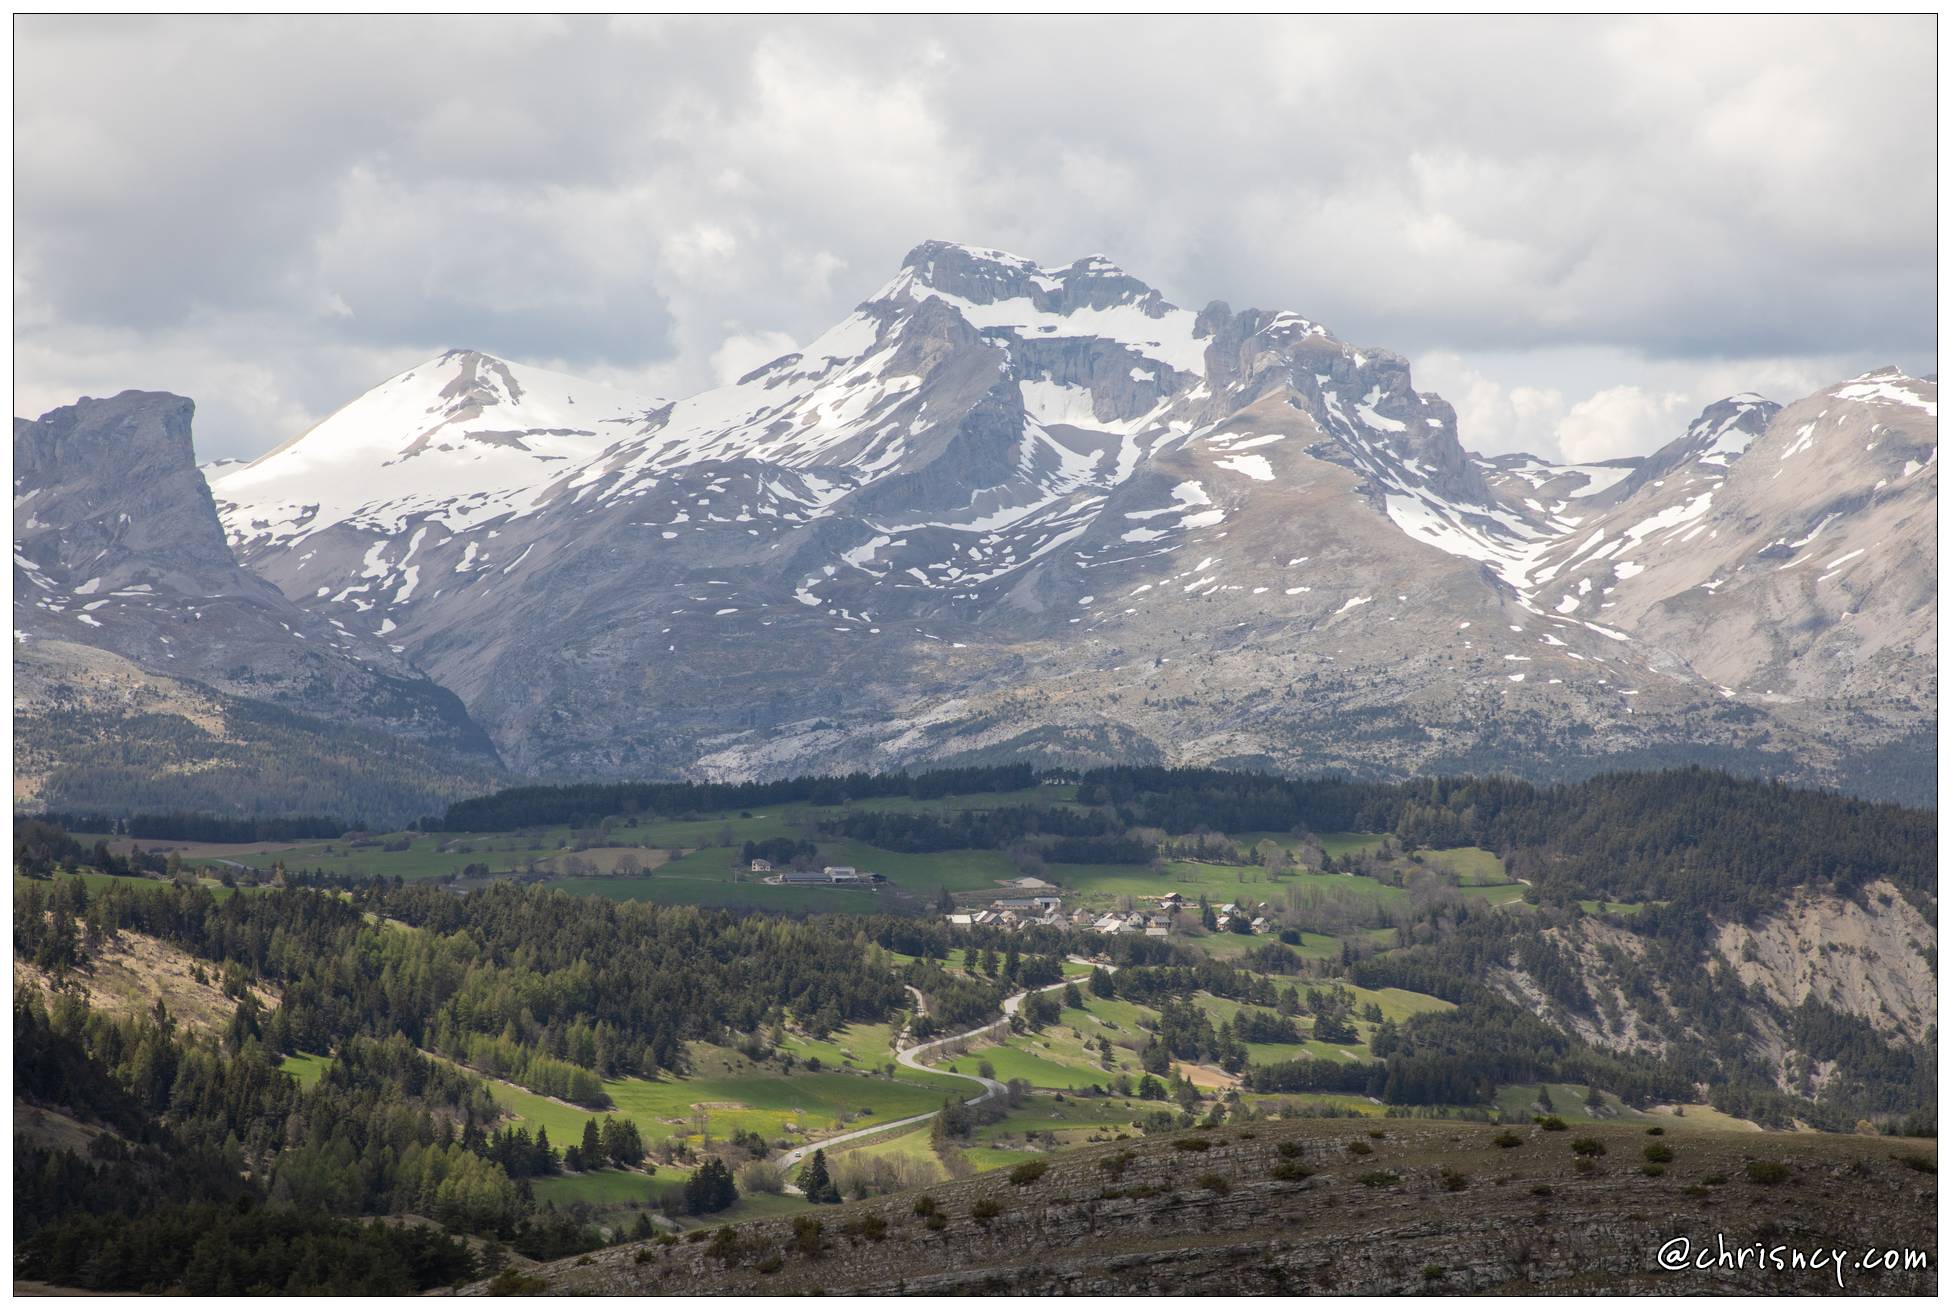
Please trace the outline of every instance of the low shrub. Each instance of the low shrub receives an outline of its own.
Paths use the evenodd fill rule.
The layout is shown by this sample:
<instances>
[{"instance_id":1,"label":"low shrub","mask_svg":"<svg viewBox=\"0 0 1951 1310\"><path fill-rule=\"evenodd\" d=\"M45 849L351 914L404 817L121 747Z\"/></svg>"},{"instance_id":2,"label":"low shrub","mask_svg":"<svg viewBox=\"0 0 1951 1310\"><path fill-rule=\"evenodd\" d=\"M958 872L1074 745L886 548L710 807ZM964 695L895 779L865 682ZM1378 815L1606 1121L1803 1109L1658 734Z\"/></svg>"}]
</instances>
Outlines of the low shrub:
<instances>
[{"instance_id":1,"label":"low shrub","mask_svg":"<svg viewBox=\"0 0 1951 1310\"><path fill-rule=\"evenodd\" d=\"M791 1249L806 1259L819 1259L825 1254L825 1248L822 1222L807 1215L793 1217L792 1228Z\"/></svg>"},{"instance_id":2,"label":"low shrub","mask_svg":"<svg viewBox=\"0 0 1951 1310\"><path fill-rule=\"evenodd\" d=\"M547 1292L548 1285L545 1280L509 1268L501 1271L489 1282L490 1295L501 1296L518 1296L537 1295Z\"/></svg>"}]
</instances>

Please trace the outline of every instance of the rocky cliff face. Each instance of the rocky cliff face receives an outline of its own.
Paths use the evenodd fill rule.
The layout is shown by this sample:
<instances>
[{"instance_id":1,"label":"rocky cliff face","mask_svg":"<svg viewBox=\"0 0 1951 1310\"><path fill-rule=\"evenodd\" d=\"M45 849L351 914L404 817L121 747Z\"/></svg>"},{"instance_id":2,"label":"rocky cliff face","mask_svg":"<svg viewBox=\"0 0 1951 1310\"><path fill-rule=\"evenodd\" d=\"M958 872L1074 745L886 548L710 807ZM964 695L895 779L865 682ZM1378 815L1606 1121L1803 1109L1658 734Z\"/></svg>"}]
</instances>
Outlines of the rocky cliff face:
<instances>
[{"instance_id":1,"label":"rocky cliff face","mask_svg":"<svg viewBox=\"0 0 1951 1310\"><path fill-rule=\"evenodd\" d=\"M1864 1026L1874 1046L1931 1050L1937 1025L1936 930L1932 920L1889 882L1873 882L1854 899L1804 887L1755 922L1724 921L1705 925L1706 951L1700 955L1676 954L1601 917L1586 917L1541 934L1577 981L1582 1004L1572 1003L1526 971L1515 956L1489 980L1506 997L1565 1032L1602 1049L1665 1055L1676 1045L1708 1046L1726 1057L1747 1061L1787 1093L1815 1099L1831 1079L1855 1072L1835 1059L1833 1049L1796 1023L1805 1005ZM1702 976L1719 1015L1703 1015L1698 1008Z\"/></svg>"},{"instance_id":2,"label":"rocky cliff face","mask_svg":"<svg viewBox=\"0 0 1951 1310\"><path fill-rule=\"evenodd\" d=\"M26 659L41 686L65 666L73 686L98 685L95 660L67 657L90 647L186 690L189 701L251 701L343 731L363 731L493 763L492 746L458 700L372 636L301 608L234 560L191 447L192 402L166 393L125 392L113 398L84 400L15 426L15 634L17 671ZM32 749L38 726L31 715L20 723L23 749ZM38 702L54 713L60 698Z\"/></svg>"}]
</instances>

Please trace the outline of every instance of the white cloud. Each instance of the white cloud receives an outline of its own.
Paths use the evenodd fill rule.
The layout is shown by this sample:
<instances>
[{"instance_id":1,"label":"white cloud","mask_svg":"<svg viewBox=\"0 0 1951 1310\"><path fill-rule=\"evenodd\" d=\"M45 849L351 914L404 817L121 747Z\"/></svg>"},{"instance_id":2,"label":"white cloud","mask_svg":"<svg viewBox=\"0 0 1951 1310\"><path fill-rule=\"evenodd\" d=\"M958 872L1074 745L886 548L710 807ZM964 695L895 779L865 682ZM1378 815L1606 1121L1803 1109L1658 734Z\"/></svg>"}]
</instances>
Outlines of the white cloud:
<instances>
[{"instance_id":1,"label":"white cloud","mask_svg":"<svg viewBox=\"0 0 1951 1310\"><path fill-rule=\"evenodd\" d=\"M710 357L713 380L720 385L733 383L759 366L796 350L799 343L787 334L775 330L731 335Z\"/></svg>"},{"instance_id":2,"label":"white cloud","mask_svg":"<svg viewBox=\"0 0 1951 1310\"><path fill-rule=\"evenodd\" d=\"M1570 407L1558 424L1558 445L1567 461L1578 463L1596 462L1644 453L1677 436L1693 412L1687 397L1676 393L1651 393L1635 386L1617 386L1600 391Z\"/></svg>"}]
</instances>

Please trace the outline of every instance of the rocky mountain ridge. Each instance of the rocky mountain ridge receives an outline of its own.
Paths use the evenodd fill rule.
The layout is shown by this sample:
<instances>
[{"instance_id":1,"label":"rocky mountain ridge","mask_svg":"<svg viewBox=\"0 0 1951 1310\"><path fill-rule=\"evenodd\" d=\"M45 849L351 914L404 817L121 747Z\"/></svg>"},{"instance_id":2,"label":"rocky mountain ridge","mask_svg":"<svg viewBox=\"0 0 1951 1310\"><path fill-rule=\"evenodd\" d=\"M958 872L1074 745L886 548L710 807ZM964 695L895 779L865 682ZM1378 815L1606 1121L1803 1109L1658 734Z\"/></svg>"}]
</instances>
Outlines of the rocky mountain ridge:
<instances>
[{"instance_id":1,"label":"rocky mountain ridge","mask_svg":"<svg viewBox=\"0 0 1951 1310\"><path fill-rule=\"evenodd\" d=\"M930 241L913 250L890 282L817 340L729 385L672 402L621 393L464 351L413 368L257 462L211 469L217 505L236 556L298 606L407 660L457 695L515 770L549 776L743 776L1017 756L1064 764L1144 760L1373 773L1499 768L1539 775L1689 760L1908 797L1925 794L1935 713L1935 384L1891 373L1858 378L1781 412L1756 396L1729 397L1648 460L1571 467L1467 452L1448 403L1416 388L1401 356L1352 345L1295 312L1179 308L1102 256L1050 268L993 250ZM1805 547L1812 530L1858 553L1817 570L1770 568L1762 554ZM1814 414L1820 440L1784 456Z\"/></svg>"}]
</instances>

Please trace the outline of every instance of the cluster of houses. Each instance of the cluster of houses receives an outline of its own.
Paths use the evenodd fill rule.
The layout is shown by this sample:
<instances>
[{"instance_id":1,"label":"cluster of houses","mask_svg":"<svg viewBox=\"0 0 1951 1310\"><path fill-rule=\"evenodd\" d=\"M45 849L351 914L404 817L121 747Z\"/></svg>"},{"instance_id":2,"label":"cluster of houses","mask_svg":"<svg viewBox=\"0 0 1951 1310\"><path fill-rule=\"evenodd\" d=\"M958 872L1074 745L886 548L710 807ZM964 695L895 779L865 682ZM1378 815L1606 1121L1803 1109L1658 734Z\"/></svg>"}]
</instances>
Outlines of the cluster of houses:
<instances>
[{"instance_id":1,"label":"cluster of houses","mask_svg":"<svg viewBox=\"0 0 1951 1310\"><path fill-rule=\"evenodd\" d=\"M1252 907L1229 902L1217 908L1215 927L1220 931L1240 932L1243 926L1251 934L1262 934L1273 930L1277 926L1264 913ZM1144 898L1156 902L1166 914L1176 915L1188 908L1182 893L1174 891L1160 896Z\"/></svg>"},{"instance_id":2,"label":"cluster of houses","mask_svg":"<svg viewBox=\"0 0 1951 1310\"><path fill-rule=\"evenodd\" d=\"M1032 926L1067 928L1103 933L1140 932L1161 938L1169 933L1170 919L1166 914L1126 913L1099 913L1080 908L1065 912L1059 888L1036 877L1021 877L1003 883L1010 893L992 900L986 908L959 910L944 916L952 926L993 926L1011 929Z\"/></svg>"},{"instance_id":3,"label":"cluster of houses","mask_svg":"<svg viewBox=\"0 0 1951 1310\"><path fill-rule=\"evenodd\" d=\"M985 909L960 909L944 917L953 926L991 926L1013 929L1030 926L1067 928L1104 934L1139 933L1154 937L1167 937L1177 916L1187 908L1184 898L1178 891L1144 899L1154 903L1157 909L1101 912L1078 908L1065 912L1058 887L1036 878L1018 878L1003 884L1016 894L994 898ZM1252 934L1268 933L1275 925L1252 908L1230 903L1217 909L1217 926L1220 931L1240 932L1242 924Z\"/></svg>"},{"instance_id":4,"label":"cluster of houses","mask_svg":"<svg viewBox=\"0 0 1951 1310\"><path fill-rule=\"evenodd\" d=\"M1142 932L1148 936L1163 937L1169 933L1170 921L1166 916L1119 912L1099 913L1081 908L1066 912L1057 897L1040 898L999 898L986 908L953 912L944 916L949 924L959 926L990 926L1012 929L1034 926L1066 928L1103 933Z\"/></svg>"},{"instance_id":5,"label":"cluster of houses","mask_svg":"<svg viewBox=\"0 0 1951 1310\"><path fill-rule=\"evenodd\" d=\"M885 881L884 875L861 870L853 866L826 866L818 870L787 870L775 872L771 863L763 858L751 861L750 872L761 875L765 883L784 886L834 886L850 888L871 888L874 884Z\"/></svg>"}]
</instances>

